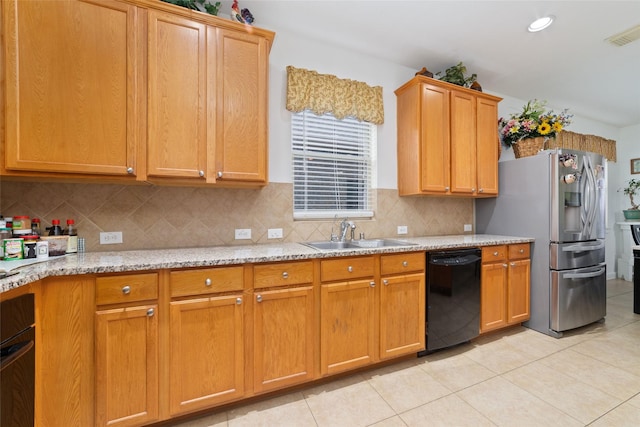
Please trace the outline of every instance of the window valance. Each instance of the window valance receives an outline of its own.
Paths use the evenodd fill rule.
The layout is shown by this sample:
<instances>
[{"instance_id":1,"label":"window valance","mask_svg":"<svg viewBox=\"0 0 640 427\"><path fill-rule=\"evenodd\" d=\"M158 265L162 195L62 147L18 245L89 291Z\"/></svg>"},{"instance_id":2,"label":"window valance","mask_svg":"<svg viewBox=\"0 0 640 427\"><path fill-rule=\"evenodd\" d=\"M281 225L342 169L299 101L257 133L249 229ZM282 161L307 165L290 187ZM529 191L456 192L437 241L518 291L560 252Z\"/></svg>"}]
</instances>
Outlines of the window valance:
<instances>
[{"instance_id":1,"label":"window valance","mask_svg":"<svg viewBox=\"0 0 640 427\"><path fill-rule=\"evenodd\" d=\"M558 133L555 138L551 138L547 143L547 148L563 148L572 149L597 153L602 155L610 161L616 162L616 141L593 135L580 134L568 131L563 131Z\"/></svg>"},{"instance_id":2,"label":"window valance","mask_svg":"<svg viewBox=\"0 0 640 427\"><path fill-rule=\"evenodd\" d=\"M382 86L371 87L365 83L347 79L341 79L333 75L323 74L314 71L287 66L287 94L286 107L289 111L298 112L308 109L319 115L331 112L337 119L343 119L348 116L375 124L382 124L384 120L384 115L382 95Z\"/></svg>"}]
</instances>

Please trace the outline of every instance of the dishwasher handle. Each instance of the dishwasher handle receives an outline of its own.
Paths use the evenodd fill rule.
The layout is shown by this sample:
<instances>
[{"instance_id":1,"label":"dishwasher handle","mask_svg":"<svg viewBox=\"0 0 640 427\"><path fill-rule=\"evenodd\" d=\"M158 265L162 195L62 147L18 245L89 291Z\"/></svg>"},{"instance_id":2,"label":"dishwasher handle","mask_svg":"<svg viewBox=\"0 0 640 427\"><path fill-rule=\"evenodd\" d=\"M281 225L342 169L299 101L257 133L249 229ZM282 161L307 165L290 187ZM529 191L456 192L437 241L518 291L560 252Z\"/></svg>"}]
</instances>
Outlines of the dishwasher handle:
<instances>
[{"instance_id":1,"label":"dishwasher handle","mask_svg":"<svg viewBox=\"0 0 640 427\"><path fill-rule=\"evenodd\" d=\"M451 266L459 266L473 264L479 262L481 259L481 257L475 254L470 254L466 255L440 256L430 258L430 264L436 265Z\"/></svg>"}]
</instances>

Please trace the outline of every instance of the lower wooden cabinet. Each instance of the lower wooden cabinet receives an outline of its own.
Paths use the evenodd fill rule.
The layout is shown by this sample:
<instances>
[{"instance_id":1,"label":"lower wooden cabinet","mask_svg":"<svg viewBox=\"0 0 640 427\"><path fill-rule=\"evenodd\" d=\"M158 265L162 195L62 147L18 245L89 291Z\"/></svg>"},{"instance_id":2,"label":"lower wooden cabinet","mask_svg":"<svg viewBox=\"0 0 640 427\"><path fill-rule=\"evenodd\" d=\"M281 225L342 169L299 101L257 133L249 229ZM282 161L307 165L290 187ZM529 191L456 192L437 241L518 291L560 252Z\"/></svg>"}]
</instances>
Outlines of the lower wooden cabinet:
<instances>
[{"instance_id":1,"label":"lower wooden cabinet","mask_svg":"<svg viewBox=\"0 0 640 427\"><path fill-rule=\"evenodd\" d=\"M481 293L481 333L487 332L497 329L526 321L530 318L530 244L501 245L482 248Z\"/></svg>"},{"instance_id":2,"label":"lower wooden cabinet","mask_svg":"<svg viewBox=\"0 0 640 427\"><path fill-rule=\"evenodd\" d=\"M95 319L95 379L96 383L95 426L136 426L159 420L159 353L158 336L159 332L158 311L158 282L156 272L98 277L95 282L97 311Z\"/></svg>"},{"instance_id":3,"label":"lower wooden cabinet","mask_svg":"<svg viewBox=\"0 0 640 427\"><path fill-rule=\"evenodd\" d=\"M158 376L158 337L157 304L147 305L96 311L96 426L136 426L158 420L159 410Z\"/></svg>"},{"instance_id":4,"label":"lower wooden cabinet","mask_svg":"<svg viewBox=\"0 0 640 427\"><path fill-rule=\"evenodd\" d=\"M240 294L171 302L170 315L170 410L172 416L201 409L242 397L244 393L244 367L243 296Z\"/></svg>"},{"instance_id":5,"label":"lower wooden cabinet","mask_svg":"<svg viewBox=\"0 0 640 427\"><path fill-rule=\"evenodd\" d=\"M315 341L317 326L315 319L315 302L313 285L281 289L257 290L254 295L253 349L254 361L254 392L260 393L312 380L314 376Z\"/></svg>"},{"instance_id":6,"label":"lower wooden cabinet","mask_svg":"<svg viewBox=\"0 0 640 427\"><path fill-rule=\"evenodd\" d=\"M240 398L245 394L244 379L245 349L244 345L245 333L244 317L245 307L243 267L239 266L175 271L170 272L171 300L170 304L169 363L169 403L171 416L196 411Z\"/></svg>"}]
</instances>

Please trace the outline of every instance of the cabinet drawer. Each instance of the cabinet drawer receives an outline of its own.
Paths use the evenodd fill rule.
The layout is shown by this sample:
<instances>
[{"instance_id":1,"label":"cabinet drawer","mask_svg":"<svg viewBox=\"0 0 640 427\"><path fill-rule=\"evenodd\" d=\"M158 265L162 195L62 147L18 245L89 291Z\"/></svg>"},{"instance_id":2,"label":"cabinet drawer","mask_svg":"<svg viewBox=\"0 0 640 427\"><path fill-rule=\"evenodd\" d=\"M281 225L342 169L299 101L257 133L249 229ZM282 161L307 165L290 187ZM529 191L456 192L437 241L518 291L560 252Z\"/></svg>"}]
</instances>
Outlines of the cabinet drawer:
<instances>
[{"instance_id":1,"label":"cabinet drawer","mask_svg":"<svg viewBox=\"0 0 640 427\"><path fill-rule=\"evenodd\" d=\"M244 286L243 280L244 276L242 266L235 266L233 267L227 267L173 271L170 274L170 279L171 297L175 297L184 296L243 290Z\"/></svg>"},{"instance_id":2,"label":"cabinet drawer","mask_svg":"<svg viewBox=\"0 0 640 427\"><path fill-rule=\"evenodd\" d=\"M370 256L366 257L360 257L326 260L321 261L321 281L323 282L341 280L349 280L359 278L374 276L374 259Z\"/></svg>"},{"instance_id":3,"label":"cabinet drawer","mask_svg":"<svg viewBox=\"0 0 640 427\"><path fill-rule=\"evenodd\" d=\"M310 260L303 262L281 262L272 264L258 265L254 267L254 288L260 288L293 285L313 282L313 264Z\"/></svg>"},{"instance_id":4,"label":"cabinet drawer","mask_svg":"<svg viewBox=\"0 0 640 427\"><path fill-rule=\"evenodd\" d=\"M530 258L530 246L529 242L524 244L517 244L509 245L508 252L508 256L510 260L521 259L525 259Z\"/></svg>"},{"instance_id":5,"label":"cabinet drawer","mask_svg":"<svg viewBox=\"0 0 640 427\"><path fill-rule=\"evenodd\" d=\"M503 261L507 259L507 245L499 245L497 246L492 246L482 247L482 263L490 263L499 261Z\"/></svg>"},{"instance_id":6,"label":"cabinet drawer","mask_svg":"<svg viewBox=\"0 0 640 427\"><path fill-rule=\"evenodd\" d=\"M143 274L134 274L98 277L96 280L96 305L116 304L157 299L158 297L158 284L157 273L145 273Z\"/></svg>"},{"instance_id":7,"label":"cabinet drawer","mask_svg":"<svg viewBox=\"0 0 640 427\"><path fill-rule=\"evenodd\" d=\"M423 271L425 268L425 259L426 255L423 251L418 253L407 253L388 255L381 255L381 274L384 275L398 274L408 272Z\"/></svg>"}]
</instances>

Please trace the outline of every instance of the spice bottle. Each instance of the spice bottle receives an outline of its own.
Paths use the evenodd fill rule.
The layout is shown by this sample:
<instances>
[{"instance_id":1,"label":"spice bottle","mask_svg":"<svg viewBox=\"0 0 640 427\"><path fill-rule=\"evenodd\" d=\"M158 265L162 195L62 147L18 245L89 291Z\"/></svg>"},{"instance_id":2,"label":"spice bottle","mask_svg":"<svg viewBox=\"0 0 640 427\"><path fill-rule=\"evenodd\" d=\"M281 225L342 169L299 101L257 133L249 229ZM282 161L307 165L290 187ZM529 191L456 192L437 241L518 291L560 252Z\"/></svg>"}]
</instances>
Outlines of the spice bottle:
<instances>
[{"instance_id":1,"label":"spice bottle","mask_svg":"<svg viewBox=\"0 0 640 427\"><path fill-rule=\"evenodd\" d=\"M42 235L40 225L40 219L38 218L33 218L31 221L31 226L32 234L39 236L41 236Z\"/></svg>"},{"instance_id":2,"label":"spice bottle","mask_svg":"<svg viewBox=\"0 0 640 427\"><path fill-rule=\"evenodd\" d=\"M66 253L77 253L78 249L78 240L77 229L75 225L75 221L72 219L67 219L67 226L62 234L69 236L67 245L67 249Z\"/></svg>"},{"instance_id":3,"label":"spice bottle","mask_svg":"<svg viewBox=\"0 0 640 427\"><path fill-rule=\"evenodd\" d=\"M63 235L63 231L61 227L60 226L60 220L58 219L53 219L52 222L52 226L46 229L49 231L49 236L56 236Z\"/></svg>"}]
</instances>

